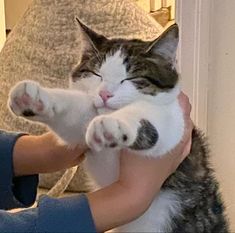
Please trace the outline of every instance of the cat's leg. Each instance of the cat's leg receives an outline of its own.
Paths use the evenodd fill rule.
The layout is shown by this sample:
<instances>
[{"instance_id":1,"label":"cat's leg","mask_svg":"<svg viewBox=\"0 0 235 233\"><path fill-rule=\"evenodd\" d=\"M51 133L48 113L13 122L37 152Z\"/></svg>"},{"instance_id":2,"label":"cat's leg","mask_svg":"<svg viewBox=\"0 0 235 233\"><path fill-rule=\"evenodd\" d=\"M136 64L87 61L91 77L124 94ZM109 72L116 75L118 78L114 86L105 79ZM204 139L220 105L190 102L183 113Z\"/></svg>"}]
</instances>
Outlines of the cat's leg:
<instances>
[{"instance_id":1,"label":"cat's leg","mask_svg":"<svg viewBox=\"0 0 235 233\"><path fill-rule=\"evenodd\" d=\"M36 82L27 80L26 81L20 82L15 86L12 89L9 95L8 106L15 115L28 119L27 120L40 122L45 124L51 128L63 141L70 145L78 144L78 142L84 143L84 136L87 124L96 115L95 110L93 107L92 99L84 93L76 91L59 89L54 89L44 88Z\"/></svg>"},{"instance_id":2,"label":"cat's leg","mask_svg":"<svg viewBox=\"0 0 235 233\"><path fill-rule=\"evenodd\" d=\"M182 112L177 100L166 106L158 106L144 101L131 104L119 110L107 115L96 116L91 122L88 127L86 135L86 140L89 147L97 151L101 150L108 147L119 148L128 148L136 151L142 154L153 156L159 156L174 148L183 136L184 124Z\"/></svg>"}]
</instances>

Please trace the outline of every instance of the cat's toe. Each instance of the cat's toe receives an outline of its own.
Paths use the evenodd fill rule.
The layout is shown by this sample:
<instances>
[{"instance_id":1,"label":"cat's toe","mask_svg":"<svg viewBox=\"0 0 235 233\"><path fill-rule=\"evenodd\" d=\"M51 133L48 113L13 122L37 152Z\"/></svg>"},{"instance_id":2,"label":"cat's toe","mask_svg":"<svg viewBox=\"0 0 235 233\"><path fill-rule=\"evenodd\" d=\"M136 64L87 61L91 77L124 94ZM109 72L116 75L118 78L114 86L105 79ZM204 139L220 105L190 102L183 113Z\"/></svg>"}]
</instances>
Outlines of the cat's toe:
<instances>
[{"instance_id":1,"label":"cat's toe","mask_svg":"<svg viewBox=\"0 0 235 233\"><path fill-rule=\"evenodd\" d=\"M22 113L23 116L28 117L32 117L37 115L30 109L25 109Z\"/></svg>"},{"instance_id":2,"label":"cat's toe","mask_svg":"<svg viewBox=\"0 0 235 233\"><path fill-rule=\"evenodd\" d=\"M111 117L104 117L104 119L102 119L103 132L105 141L105 145L106 147L115 148L124 148L131 144L132 142L131 137L132 139L131 130L129 126L129 125L119 119L114 118L110 116Z\"/></svg>"},{"instance_id":3,"label":"cat's toe","mask_svg":"<svg viewBox=\"0 0 235 233\"><path fill-rule=\"evenodd\" d=\"M132 144L134 140L134 136L132 135L130 127L125 123L117 119L110 116L100 116L96 118L95 118L88 127L86 137L86 141L89 147L94 150L99 151L105 148L119 148L119 149L127 147Z\"/></svg>"},{"instance_id":4,"label":"cat's toe","mask_svg":"<svg viewBox=\"0 0 235 233\"><path fill-rule=\"evenodd\" d=\"M36 95L35 90L34 93L31 86L31 90L29 86L30 84L26 82L22 82L24 83L20 83L14 87L10 95L9 105L12 111L17 115L21 115L27 117L31 117L36 115L38 110L40 110L39 106L37 106L38 104L35 105Z\"/></svg>"},{"instance_id":5,"label":"cat's toe","mask_svg":"<svg viewBox=\"0 0 235 233\"><path fill-rule=\"evenodd\" d=\"M37 116L41 116L46 115L47 100L48 98L46 93L42 89L38 83L31 81L24 81L19 83L11 90L8 103L9 107L15 114L19 116L23 116L27 118L31 118Z\"/></svg>"},{"instance_id":6,"label":"cat's toe","mask_svg":"<svg viewBox=\"0 0 235 233\"><path fill-rule=\"evenodd\" d=\"M86 142L89 147L93 150L97 151L97 152L101 150L103 146L103 141L102 134L100 134L100 130L98 126L97 122L93 121L88 127L86 134Z\"/></svg>"}]
</instances>

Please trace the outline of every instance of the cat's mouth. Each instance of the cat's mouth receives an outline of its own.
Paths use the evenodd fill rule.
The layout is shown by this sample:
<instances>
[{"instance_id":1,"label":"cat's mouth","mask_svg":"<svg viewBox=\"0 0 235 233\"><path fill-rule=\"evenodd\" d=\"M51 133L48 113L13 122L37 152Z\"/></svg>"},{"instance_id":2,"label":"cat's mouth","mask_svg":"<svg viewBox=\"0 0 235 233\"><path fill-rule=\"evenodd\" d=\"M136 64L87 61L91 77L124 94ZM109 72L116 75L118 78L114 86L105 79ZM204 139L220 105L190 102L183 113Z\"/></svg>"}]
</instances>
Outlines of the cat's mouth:
<instances>
[{"instance_id":1,"label":"cat's mouth","mask_svg":"<svg viewBox=\"0 0 235 233\"><path fill-rule=\"evenodd\" d=\"M104 106L98 108L98 109L101 108L111 110L116 110L116 108L111 107L106 104L102 105Z\"/></svg>"},{"instance_id":2,"label":"cat's mouth","mask_svg":"<svg viewBox=\"0 0 235 233\"><path fill-rule=\"evenodd\" d=\"M96 109L104 109L111 110L115 110L118 108L114 108L113 106L110 106L110 104L106 102L105 102L100 98L95 98L94 101L94 105Z\"/></svg>"},{"instance_id":3,"label":"cat's mouth","mask_svg":"<svg viewBox=\"0 0 235 233\"><path fill-rule=\"evenodd\" d=\"M99 115L100 114L107 114L113 112L115 109L116 111L116 109L108 107L103 106L103 107L96 108Z\"/></svg>"}]
</instances>

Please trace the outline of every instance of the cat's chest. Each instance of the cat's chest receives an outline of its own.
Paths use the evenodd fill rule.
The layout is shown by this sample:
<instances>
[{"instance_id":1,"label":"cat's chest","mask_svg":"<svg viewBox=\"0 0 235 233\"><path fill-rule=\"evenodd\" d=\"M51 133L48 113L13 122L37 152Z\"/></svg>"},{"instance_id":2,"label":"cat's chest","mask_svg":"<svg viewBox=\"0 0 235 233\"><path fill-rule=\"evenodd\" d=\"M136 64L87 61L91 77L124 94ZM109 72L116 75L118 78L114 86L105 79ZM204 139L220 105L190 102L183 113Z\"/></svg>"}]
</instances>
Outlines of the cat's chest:
<instances>
[{"instance_id":1,"label":"cat's chest","mask_svg":"<svg viewBox=\"0 0 235 233\"><path fill-rule=\"evenodd\" d=\"M86 159L84 162L85 167L88 173L99 187L104 187L111 184L115 181L117 180L119 173L119 160L120 150L106 149L99 152L88 151L86 154Z\"/></svg>"}]
</instances>

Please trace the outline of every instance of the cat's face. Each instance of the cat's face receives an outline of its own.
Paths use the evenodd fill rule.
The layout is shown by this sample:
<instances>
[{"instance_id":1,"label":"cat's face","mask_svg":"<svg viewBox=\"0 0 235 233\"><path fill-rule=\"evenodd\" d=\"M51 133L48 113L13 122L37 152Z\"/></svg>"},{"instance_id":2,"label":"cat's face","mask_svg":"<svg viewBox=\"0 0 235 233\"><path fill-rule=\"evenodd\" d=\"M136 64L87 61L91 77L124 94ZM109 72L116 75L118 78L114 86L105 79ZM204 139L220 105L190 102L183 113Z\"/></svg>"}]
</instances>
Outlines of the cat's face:
<instances>
[{"instance_id":1,"label":"cat's face","mask_svg":"<svg viewBox=\"0 0 235 233\"><path fill-rule=\"evenodd\" d=\"M114 109L118 109L127 105L137 100L157 98L162 92L166 93L174 88L178 80L178 75L174 66L176 50L178 42L178 28L176 24L172 26L159 38L151 42L144 42L140 40L133 40L115 39L109 40L93 31L80 23L84 46L84 53L80 63L73 71L71 80L72 86L93 95L94 97L94 104L97 108Z\"/></svg>"}]
</instances>

